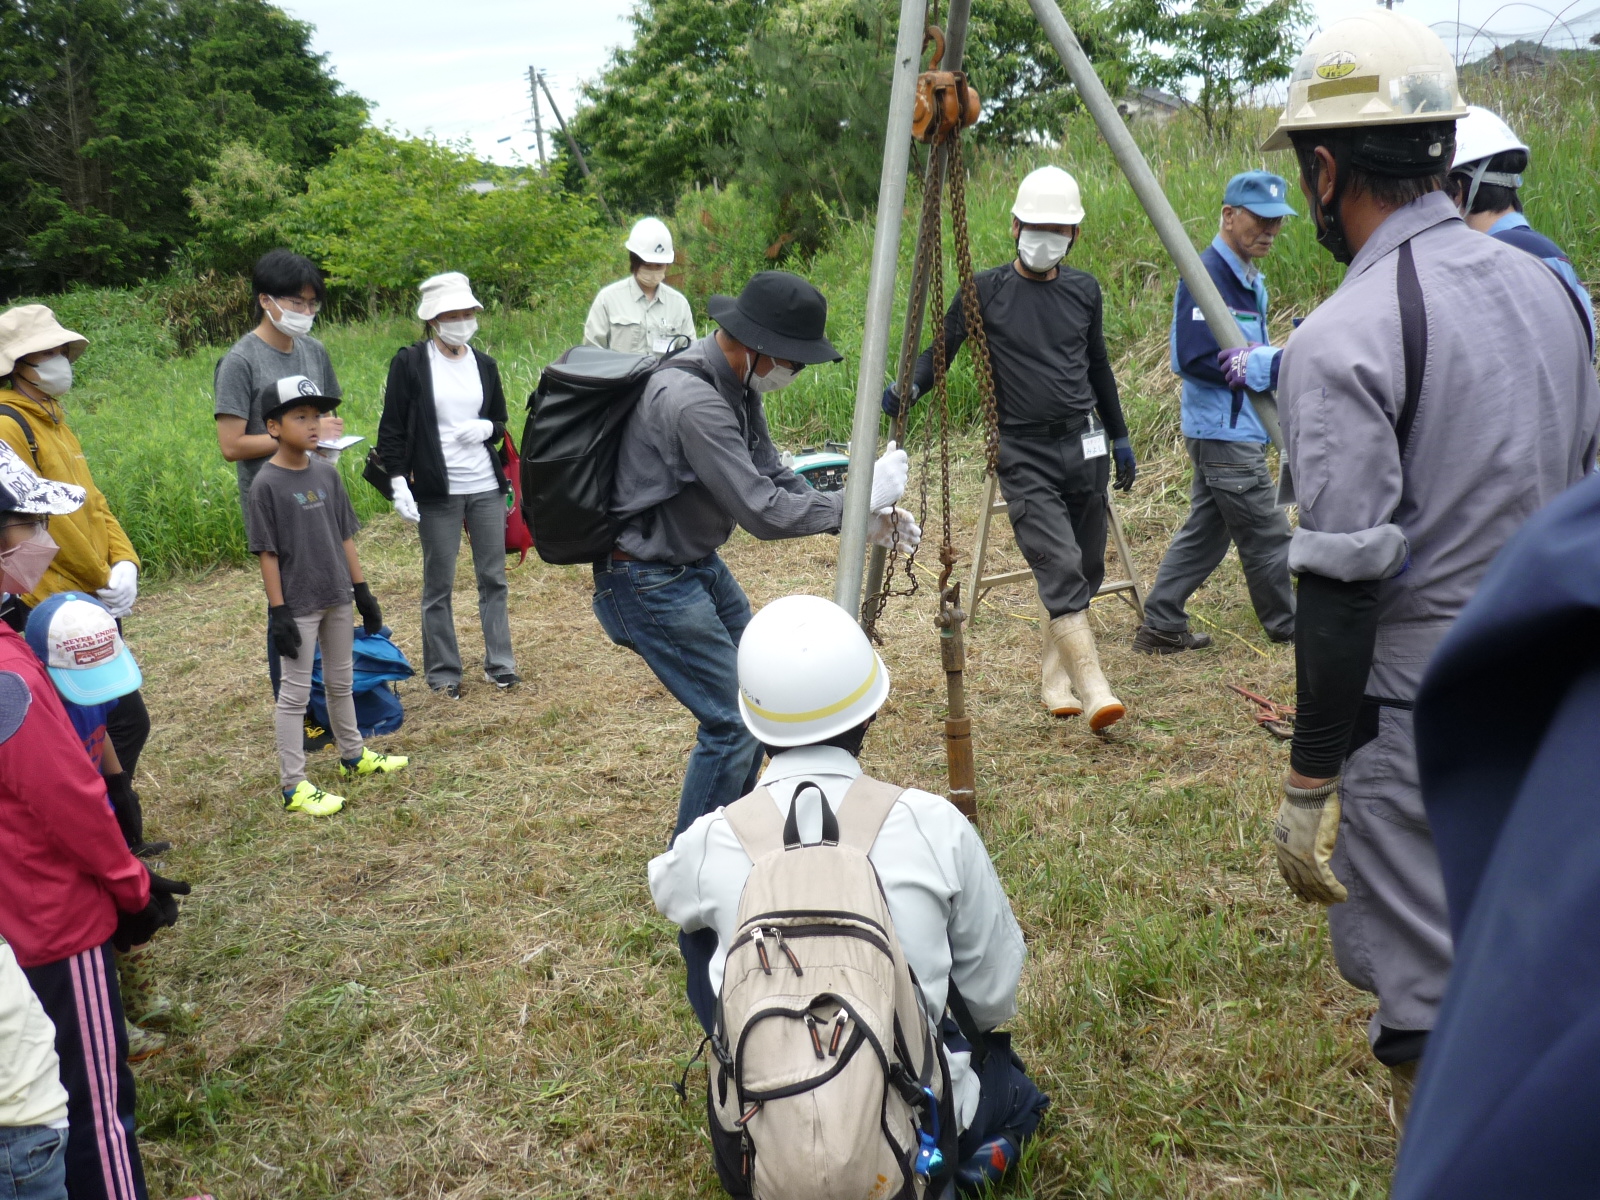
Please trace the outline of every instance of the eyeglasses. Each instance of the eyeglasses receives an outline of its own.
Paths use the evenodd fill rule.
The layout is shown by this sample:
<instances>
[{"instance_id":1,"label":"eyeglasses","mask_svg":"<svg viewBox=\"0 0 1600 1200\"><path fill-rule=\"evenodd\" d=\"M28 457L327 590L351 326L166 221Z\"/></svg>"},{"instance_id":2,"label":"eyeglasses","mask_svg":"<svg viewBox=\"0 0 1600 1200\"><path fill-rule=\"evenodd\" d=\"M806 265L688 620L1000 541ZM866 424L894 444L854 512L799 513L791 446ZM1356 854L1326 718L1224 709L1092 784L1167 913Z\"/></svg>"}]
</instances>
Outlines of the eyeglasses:
<instances>
[{"instance_id":1,"label":"eyeglasses","mask_svg":"<svg viewBox=\"0 0 1600 1200\"><path fill-rule=\"evenodd\" d=\"M36 532L48 530L49 520L48 515L35 518L29 519L22 519L7 521L0 525L0 530L13 529L30 529Z\"/></svg>"},{"instance_id":2,"label":"eyeglasses","mask_svg":"<svg viewBox=\"0 0 1600 1200\"><path fill-rule=\"evenodd\" d=\"M314 316L318 314L322 306L320 301L314 300L308 301L298 296L286 296L284 297L273 297L274 302L281 308Z\"/></svg>"}]
</instances>

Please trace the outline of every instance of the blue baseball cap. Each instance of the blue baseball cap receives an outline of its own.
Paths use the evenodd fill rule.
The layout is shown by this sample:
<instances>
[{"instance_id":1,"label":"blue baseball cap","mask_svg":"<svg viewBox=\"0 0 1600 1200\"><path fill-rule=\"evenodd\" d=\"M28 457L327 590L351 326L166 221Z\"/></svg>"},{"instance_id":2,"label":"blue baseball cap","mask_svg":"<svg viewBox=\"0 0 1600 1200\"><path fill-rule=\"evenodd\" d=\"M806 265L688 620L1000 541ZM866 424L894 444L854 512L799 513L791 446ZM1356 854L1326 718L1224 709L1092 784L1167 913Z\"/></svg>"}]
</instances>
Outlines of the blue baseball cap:
<instances>
[{"instance_id":1,"label":"blue baseball cap","mask_svg":"<svg viewBox=\"0 0 1600 1200\"><path fill-rule=\"evenodd\" d=\"M29 646L41 662L64 699L82 706L102 705L139 689L142 685L141 671L123 642L114 619L97 599L79 592L61 592L49 597L30 612L25 635Z\"/></svg>"},{"instance_id":2,"label":"blue baseball cap","mask_svg":"<svg viewBox=\"0 0 1600 1200\"><path fill-rule=\"evenodd\" d=\"M1264 171L1251 171L1237 174L1228 182L1223 201L1226 205L1245 208L1260 217L1267 219L1299 215L1287 202L1288 186L1283 177Z\"/></svg>"}]
</instances>

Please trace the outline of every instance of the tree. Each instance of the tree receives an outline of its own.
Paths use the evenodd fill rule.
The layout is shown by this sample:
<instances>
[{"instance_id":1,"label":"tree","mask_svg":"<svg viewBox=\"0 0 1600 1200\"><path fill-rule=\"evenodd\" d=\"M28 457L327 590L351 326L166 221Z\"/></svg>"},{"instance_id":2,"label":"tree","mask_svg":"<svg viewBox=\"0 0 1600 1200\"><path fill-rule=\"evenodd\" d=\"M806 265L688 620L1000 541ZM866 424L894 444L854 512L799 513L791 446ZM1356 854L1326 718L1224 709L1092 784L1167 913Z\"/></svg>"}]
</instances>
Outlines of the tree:
<instances>
[{"instance_id":1,"label":"tree","mask_svg":"<svg viewBox=\"0 0 1600 1200\"><path fill-rule=\"evenodd\" d=\"M1313 16L1305 0L1123 0L1117 14L1117 28L1136 43L1136 71L1145 81L1179 90L1190 79L1200 80L1196 105L1210 134L1231 128L1239 102L1252 89L1288 76L1301 42L1300 31Z\"/></svg>"},{"instance_id":2,"label":"tree","mask_svg":"<svg viewBox=\"0 0 1600 1200\"><path fill-rule=\"evenodd\" d=\"M270 249L286 244L289 201L300 189L297 173L289 166L275 162L247 142L229 143L209 168L206 176L186 190L198 230L183 252L193 267L235 275L248 274L257 258Z\"/></svg>"},{"instance_id":3,"label":"tree","mask_svg":"<svg viewBox=\"0 0 1600 1200\"><path fill-rule=\"evenodd\" d=\"M193 231L185 189L207 173L218 145L241 140L294 167L312 166L355 135L365 118L365 103L343 91L308 45L312 29L260 0L10 0L0 5L0 180L9 200L0 213L0 293L61 287L70 282L124 283L159 272Z\"/></svg>"}]
</instances>

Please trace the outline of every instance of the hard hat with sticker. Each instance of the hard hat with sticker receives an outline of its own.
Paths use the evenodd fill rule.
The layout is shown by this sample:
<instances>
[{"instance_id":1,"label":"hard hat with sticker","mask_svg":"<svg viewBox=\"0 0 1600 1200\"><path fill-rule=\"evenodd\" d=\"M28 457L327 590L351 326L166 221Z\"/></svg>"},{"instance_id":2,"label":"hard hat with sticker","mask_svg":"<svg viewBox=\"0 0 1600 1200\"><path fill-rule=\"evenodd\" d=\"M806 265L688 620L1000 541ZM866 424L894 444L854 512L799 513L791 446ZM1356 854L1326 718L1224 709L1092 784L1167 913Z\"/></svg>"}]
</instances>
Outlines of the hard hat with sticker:
<instances>
[{"instance_id":1,"label":"hard hat with sticker","mask_svg":"<svg viewBox=\"0 0 1600 1200\"><path fill-rule=\"evenodd\" d=\"M1350 74L1355 70L1357 63L1356 56L1348 51L1335 51L1322 56L1315 69L1315 74L1321 78L1330 80L1342 78Z\"/></svg>"}]
</instances>

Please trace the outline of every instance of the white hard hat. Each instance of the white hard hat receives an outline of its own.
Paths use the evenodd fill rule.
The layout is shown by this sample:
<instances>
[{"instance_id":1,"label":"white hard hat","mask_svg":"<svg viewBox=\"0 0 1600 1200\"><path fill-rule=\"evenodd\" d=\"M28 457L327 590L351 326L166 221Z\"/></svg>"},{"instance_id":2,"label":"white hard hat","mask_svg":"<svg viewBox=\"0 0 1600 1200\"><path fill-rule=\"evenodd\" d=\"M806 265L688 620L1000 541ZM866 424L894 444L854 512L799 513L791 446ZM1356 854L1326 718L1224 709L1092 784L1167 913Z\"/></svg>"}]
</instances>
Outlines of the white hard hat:
<instances>
[{"instance_id":1,"label":"white hard hat","mask_svg":"<svg viewBox=\"0 0 1600 1200\"><path fill-rule=\"evenodd\" d=\"M1030 173L1020 184L1011 215L1024 224L1052 224L1079 225L1086 215L1081 200L1079 185L1071 174L1057 166L1044 166Z\"/></svg>"},{"instance_id":2,"label":"white hard hat","mask_svg":"<svg viewBox=\"0 0 1600 1200\"><path fill-rule=\"evenodd\" d=\"M664 222L657 218L649 217L640 220L633 226L625 243L625 248L646 262L654 264L671 264L674 260L674 248L671 234Z\"/></svg>"},{"instance_id":3,"label":"white hard hat","mask_svg":"<svg viewBox=\"0 0 1600 1200\"><path fill-rule=\"evenodd\" d=\"M795 594L772 602L754 616L741 637L737 658L740 713L748 729L764 744L781 747L806 745L825 740L860 725L879 709L889 694L889 673L862 630L844 609L824 598Z\"/></svg>"},{"instance_id":4,"label":"white hard hat","mask_svg":"<svg viewBox=\"0 0 1600 1200\"><path fill-rule=\"evenodd\" d=\"M1465 115L1467 109L1458 89L1454 61L1438 35L1417 19L1386 9L1377 9L1337 21L1311 39L1291 74L1288 102L1276 128L1261 148L1265 151L1288 149L1292 132L1451 120Z\"/></svg>"},{"instance_id":5,"label":"white hard hat","mask_svg":"<svg viewBox=\"0 0 1600 1200\"><path fill-rule=\"evenodd\" d=\"M1452 169L1459 169L1473 163L1510 151L1528 151L1528 146L1521 141L1505 121L1495 113L1481 106L1469 105L1464 116L1458 121L1456 133L1456 151Z\"/></svg>"}]
</instances>

